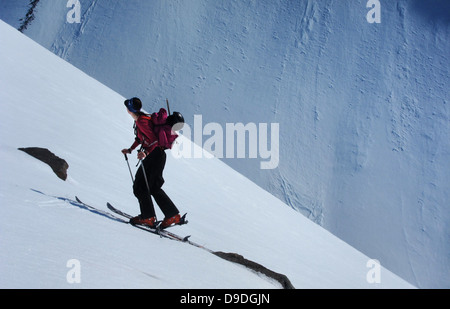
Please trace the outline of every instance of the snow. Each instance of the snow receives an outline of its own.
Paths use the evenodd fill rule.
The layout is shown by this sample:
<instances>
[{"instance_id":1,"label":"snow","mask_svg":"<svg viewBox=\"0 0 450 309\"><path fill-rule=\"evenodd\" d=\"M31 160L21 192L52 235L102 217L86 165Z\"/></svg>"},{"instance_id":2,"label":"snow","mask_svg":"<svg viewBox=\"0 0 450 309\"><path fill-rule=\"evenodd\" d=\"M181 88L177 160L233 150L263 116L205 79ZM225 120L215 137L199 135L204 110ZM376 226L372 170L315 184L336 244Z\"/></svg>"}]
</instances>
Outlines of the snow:
<instances>
[{"instance_id":1,"label":"snow","mask_svg":"<svg viewBox=\"0 0 450 309\"><path fill-rule=\"evenodd\" d=\"M45 0L36 5L35 18L24 33L35 41L125 97L139 96L148 110L157 110L168 97L174 110L182 111L191 127L196 115L202 115L204 123L219 123L224 129L227 123L276 123L280 125L279 166L272 170L260 170L261 159L222 159L226 164L366 255L376 258L389 269L417 287L450 287L450 232L449 228L450 172L450 119L449 98L450 2L446 0L400 0L370 1L380 4L381 23L367 23L368 0L338 1L235 0L143 1L81 0L81 24L67 22L67 0ZM28 0L0 0L0 18L18 29L27 10ZM211 180L211 172L204 176Z\"/></svg>"},{"instance_id":2,"label":"snow","mask_svg":"<svg viewBox=\"0 0 450 309\"><path fill-rule=\"evenodd\" d=\"M281 288L278 283L193 246L161 238L80 208L66 201L78 196L87 203L106 211L106 200L131 214L137 214L138 205L132 193L130 174L120 150L133 142L132 122L123 105L123 97L56 56L0 20L0 104L2 111L0 126L0 288L7 288L243 288L262 289ZM272 270L286 275L296 288L410 288L414 287L381 265L380 283L370 283L370 258L311 221L219 160L203 158L199 159L177 158L169 153L165 174L166 183L164 188L181 210L188 213L189 224L172 230L178 234L192 236L192 240L214 251L235 252ZM17 149L21 147L45 147L69 163L67 182L59 179L47 165ZM79 263L80 283L69 283L74 260ZM137 162L133 155L130 163L133 168ZM181 136L182 143L191 143Z\"/></svg>"}]
</instances>

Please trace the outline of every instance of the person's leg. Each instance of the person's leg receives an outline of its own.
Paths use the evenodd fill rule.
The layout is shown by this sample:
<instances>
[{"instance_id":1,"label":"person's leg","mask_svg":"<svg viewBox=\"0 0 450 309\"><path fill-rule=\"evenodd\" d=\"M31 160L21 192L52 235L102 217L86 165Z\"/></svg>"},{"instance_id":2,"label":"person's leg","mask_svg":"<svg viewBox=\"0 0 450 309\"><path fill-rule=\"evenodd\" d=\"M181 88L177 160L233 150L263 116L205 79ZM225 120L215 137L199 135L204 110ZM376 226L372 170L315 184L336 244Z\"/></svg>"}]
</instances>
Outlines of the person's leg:
<instances>
[{"instance_id":1,"label":"person's leg","mask_svg":"<svg viewBox=\"0 0 450 309\"><path fill-rule=\"evenodd\" d=\"M159 188L152 191L152 195L166 218L169 218L174 216L178 214L180 212L179 211L173 202L161 188Z\"/></svg>"},{"instance_id":2,"label":"person's leg","mask_svg":"<svg viewBox=\"0 0 450 309\"><path fill-rule=\"evenodd\" d=\"M133 192L137 199L138 199L141 213L141 217L144 219L155 217L155 212L153 202L152 202L150 193L148 190L143 171L142 167L141 165L136 173L135 180L133 187Z\"/></svg>"},{"instance_id":3,"label":"person's leg","mask_svg":"<svg viewBox=\"0 0 450 309\"><path fill-rule=\"evenodd\" d=\"M166 218L172 217L178 214L179 212L177 208L173 202L161 188L164 183L163 172L165 166L166 160L166 154L163 149L157 148L152 153L153 157L152 166L152 178L151 193L155 200L158 205Z\"/></svg>"}]
</instances>

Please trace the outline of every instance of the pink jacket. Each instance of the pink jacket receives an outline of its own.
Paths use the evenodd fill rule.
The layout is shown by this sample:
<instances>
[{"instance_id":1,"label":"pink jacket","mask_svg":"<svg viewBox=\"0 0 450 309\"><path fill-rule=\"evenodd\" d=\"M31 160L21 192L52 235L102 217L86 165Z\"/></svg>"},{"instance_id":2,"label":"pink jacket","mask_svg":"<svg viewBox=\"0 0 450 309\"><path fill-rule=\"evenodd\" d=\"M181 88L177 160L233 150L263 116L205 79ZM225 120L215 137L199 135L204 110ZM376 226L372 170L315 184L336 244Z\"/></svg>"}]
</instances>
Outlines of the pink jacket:
<instances>
[{"instance_id":1,"label":"pink jacket","mask_svg":"<svg viewBox=\"0 0 450 309\"><path fill-rule=\"evenodd\" d=\"M158 146L158 140L155 134L152 129L153 128L153 124L150 116L142 115L135 121L136 135L138 136L133 144L130 148L130 150L134 150L138 145L142 144L144 149L148 155L150 153Z\"/></svg>"}]
</instances>

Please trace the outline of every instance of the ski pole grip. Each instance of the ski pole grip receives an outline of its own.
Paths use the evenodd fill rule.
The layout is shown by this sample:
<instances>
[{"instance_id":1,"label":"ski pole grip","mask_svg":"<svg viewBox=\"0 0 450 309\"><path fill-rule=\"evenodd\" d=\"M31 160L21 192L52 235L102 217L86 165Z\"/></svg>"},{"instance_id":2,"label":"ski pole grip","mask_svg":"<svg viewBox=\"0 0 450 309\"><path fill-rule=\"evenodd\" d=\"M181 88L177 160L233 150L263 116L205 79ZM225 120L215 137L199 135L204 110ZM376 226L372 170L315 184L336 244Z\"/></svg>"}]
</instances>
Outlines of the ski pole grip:
<instances>
[{"instance_id":1,"label":"ski pole grip","mask_svg":"<svg viewBox=\"0 0 450 309\"><path fill-rule=\"evenodd\" d=\"M126 153L124 153L125 160L128 161L128 158Z\"/></svg>"}]
</instances>

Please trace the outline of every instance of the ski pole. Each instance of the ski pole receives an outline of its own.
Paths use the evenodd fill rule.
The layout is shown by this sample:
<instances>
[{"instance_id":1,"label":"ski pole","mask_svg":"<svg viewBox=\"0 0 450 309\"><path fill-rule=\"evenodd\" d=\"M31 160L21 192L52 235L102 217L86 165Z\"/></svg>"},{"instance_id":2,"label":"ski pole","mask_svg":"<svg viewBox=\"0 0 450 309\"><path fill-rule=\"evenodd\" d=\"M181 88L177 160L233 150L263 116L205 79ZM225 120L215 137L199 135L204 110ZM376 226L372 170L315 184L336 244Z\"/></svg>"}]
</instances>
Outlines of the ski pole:
<instances>
[{"instance_id":1,"label":"ski pole","mask_svg":"<svg viewBox=\"0 0 450 309\"><path fill-rule=\"evenodd\" d=\"M141 160L141 166L144 176L145 181L147 188L149 196L150 199L151 197L151 193L147 177L144 165L143 160Z\"/></svg>"},{"instance_id":2,"label":"ski pole","mask_svg":"<svg viewBox=\"0 0 450 309\"><path fill-rule=\"evenodd\" d=\"M140 160L141 164L142 171L144 176L144 178L148 192L148 197L150 201L151 204L151 198L152 200L151 193L148 181L146 172L143 161L145 160Z\"/></svg>"},{"instance_id":3,"label":"ski pole","mask_svg":"<svg viewBox=\"0 0 450 309\"><path fill-rule=\"evenodd\" d=\"M133 184L134 184L134 180L131 169L129 164L127 155L125 154L124 154L126 162L127 162L128 167L130 174Z\"/></svg>"},{"instance_id":4,"label":"ski pole","mask_svg":"<svg viewBox=\"0 0 450 309\"><path fill-rule=\"evenodd\" d=\"M150 199L151 197L151 193L147 177L143 161L145 160L140 159L142 160L139 160L138 164L141 163L141 167L144 175L144 179L146 184L149 196ZM145 138L144 137L142 145L139 151L140 152L142 152L144 149Z\"/></svg>"}]
</instances>

